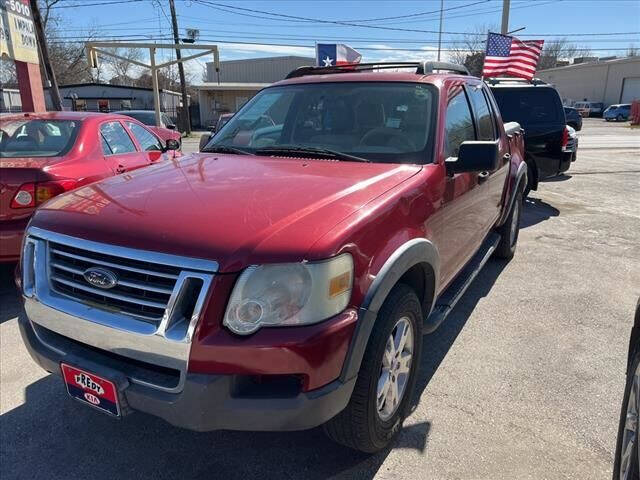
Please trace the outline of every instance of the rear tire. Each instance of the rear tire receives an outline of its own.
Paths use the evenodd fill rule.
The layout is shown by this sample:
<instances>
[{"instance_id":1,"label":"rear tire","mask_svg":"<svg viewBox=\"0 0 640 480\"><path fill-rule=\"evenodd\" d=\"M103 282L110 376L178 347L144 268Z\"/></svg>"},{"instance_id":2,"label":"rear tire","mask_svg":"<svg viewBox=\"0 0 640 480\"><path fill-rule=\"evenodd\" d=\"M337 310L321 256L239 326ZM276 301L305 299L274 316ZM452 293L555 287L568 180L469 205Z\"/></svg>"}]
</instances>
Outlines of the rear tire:
<instances>
[{"instance_id":1,"label":"rear tire","mask_svg":"<svg viewBox=\"0 0 640 480\"><path fill-rule=\"evenodd\" d=\"M516 249L519 233L522 208L523 194L522 189L519 185L516 193L516 197L508 217L503 225L499 227L497 231L500 235L500 241L495 251L494 255L498 258L509 260L513 257Z\"/></svg>"},{"instance_id":2,"label":"rear tire","mask_svg":"<svg viewBox=\"0 0 640 480\"><path fill-rule=\"evenodd\" d=\"M531 191L532 190L534 190L536 179L533 169L530 164L527 163L527 182L524 189L522 193L523 198L527 198Z\"/></svg>"},{"instance_id":3,"label":"rear tire","mask_svg":"<svg viewBox=\"0 0 640 480\"><path fill-rule=\"evenodd\" d=\"M386 447L400 430L405 417L410 413L411 401L415 387L417 370L421 355L423 322L421 305L413 289L404 284L397 284L389 294L379 312L366 349L351 398L346 408L323 426L325 433L335 442L366 453L373 453ZM406 340L395 345L397 335ZM408 329L409 333L402 335Z\"/></svg>"},{"instance_id":4,"label":"rear tire","mask_svg":"<svg viewBox=\"0 0 640 480\"><path fill-rule=\"evenodd\" d=\"M640 352L636 352L632 360L628 370L620 417L616 450L614 460L613 479L618 480L625 478L631 480L638 480L640 476L638 461L638 436L639 432L638 415L639 405L637 399L639 386L638 372L640 361ZM628 472L627 476L623 476L625 471ZM632 428L628 428L635 426L635 433ZM635 419L626 417L633 417L635 412ZM633 406L629 403L633 401ZM634 413L629 411L634 409Z\"/></svg>"}]
</instances>

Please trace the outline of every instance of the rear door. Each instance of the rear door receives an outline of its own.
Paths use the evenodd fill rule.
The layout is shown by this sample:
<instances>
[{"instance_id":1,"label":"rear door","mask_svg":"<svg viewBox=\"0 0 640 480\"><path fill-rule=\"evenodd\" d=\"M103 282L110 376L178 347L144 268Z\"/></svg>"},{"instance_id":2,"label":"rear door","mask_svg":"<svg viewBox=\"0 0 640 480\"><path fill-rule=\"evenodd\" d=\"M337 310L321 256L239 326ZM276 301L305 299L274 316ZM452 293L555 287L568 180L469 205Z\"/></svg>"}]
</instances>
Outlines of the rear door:
<instances>
[{"instance_id":1,"label":"rear door","mask_svg":"<svg viewBox=\"0 0 640 480\"><path fill-rule=\"evenodd\" d=\"M471 257L482 242L488 218L486 192L477 172L466 172L446 177L444 200L444 222L445 240L440 247L441 263L441 279L444 285L448 284L454 276ZM447 96L448 100L445 116L444 149L441 156L445 158L457 157L460 144L468 140L476 140L476 132L471 108L462 81L449 87Z\"/></svg>"},{"instance_id":2,"label":"rear door","mask_svg":"<svg viewBox=\"0 0 640 480\"><path fill-rule=\"evenodd\" d=\"M562 153L562 140L566 122L563 107L558 93L554 88L547 86L524 86L520 87L493 87L492 91L498 105L504 122L517 121L524 129L527 160L534 162L537 168L540 180L556 175L561 171Z\"/></svg>"},{"instance_id":3,"label":"rear door","mask_svg":"<svg viewBox=\"0 0 640 480\"><path fill-rule=\"evenodd\" d=\"M502 205L502 195L508 172L509 164L509 146L506 138L501 138L496 120L495 107L491 100L491 94L483 84L469 86L467 90L474 116L476 126L477 140L486 141L499 141L500 159L498 166L495 170L481 173L480 179L485 184L485 192L487 196L486 211L485 217L488 221L485 231L491 228L501 213Z\"/></svg>"},{"instance_id":4,"label":"rear door","mask_svg":"<svg viewBox=\"0 0 640 480\"><path fill-rule=\"evenodd\" d=\"M159 138L144 127L136 123L127 121L125 124L135 140L137 141L138 147L147 157L148 162L151 163L158 161L164 157L163 153L163 143Z\"/></svg>"},{"instance_id":5,"label":"rear door","mask_svg":"<svg viewBox=\"0 0 640 480\"><path fill-rule=\"evenodd\" d=\"M99 128L99 134L103 152L107 161L117 173L122 173L146 166L151 163L146 153L139 151L129 134L121 123L116 120L103 122Z\"/></svg>"}]
</instances>

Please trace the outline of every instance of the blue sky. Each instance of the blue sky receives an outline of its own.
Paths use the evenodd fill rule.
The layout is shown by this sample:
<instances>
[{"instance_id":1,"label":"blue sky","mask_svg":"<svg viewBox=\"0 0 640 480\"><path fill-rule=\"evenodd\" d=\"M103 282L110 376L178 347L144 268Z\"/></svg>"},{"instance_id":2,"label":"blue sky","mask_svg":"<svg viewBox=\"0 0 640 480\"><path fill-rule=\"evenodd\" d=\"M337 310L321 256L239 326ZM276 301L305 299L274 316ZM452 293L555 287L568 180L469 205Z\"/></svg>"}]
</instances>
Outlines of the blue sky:
<instances>
[{"instance_id":1,"label":"blue sky","mask_svg":"<svg viewBox=\"0 0 640 480\"><path fill-rule=\"evenodd\" d=\"M200 43L214 43L219 46L222 60L280 55L312 55L315 42L343 42L361 51L364 60L407 60L435 56L438 34L439 20L439 10L440 0L355 1L335 0L271 0L267 1L219 0L175 0L180 29L195 28L200 30ZM565 36L575 43L590 47L597 56L623 55L630 44L640 45L640 0L511 0L510 29L526 27L518 36L522 38L543 38L547 41ZM69 39L79 37L87 30L99 31L102 39L166 39L171 35L168 2L164 0L74 0L62 0L55 11L63 17L65 32ZM457 32L471 32L491 26L500 27L502 0L444 0L444 25L442 41L443 57L465 37ZM350 23L362 26L307 21L291 17L300 17ZM188 69L195 73L202 67L192 62ZM634 34L606 35L614 32L637 32ZM585 33L602 35L592 36L570 36ZM282 14L289 17L277 17L268 13ZM252 45L237 42L254 42L262 45Z\"/></svg>"}]
</instances>

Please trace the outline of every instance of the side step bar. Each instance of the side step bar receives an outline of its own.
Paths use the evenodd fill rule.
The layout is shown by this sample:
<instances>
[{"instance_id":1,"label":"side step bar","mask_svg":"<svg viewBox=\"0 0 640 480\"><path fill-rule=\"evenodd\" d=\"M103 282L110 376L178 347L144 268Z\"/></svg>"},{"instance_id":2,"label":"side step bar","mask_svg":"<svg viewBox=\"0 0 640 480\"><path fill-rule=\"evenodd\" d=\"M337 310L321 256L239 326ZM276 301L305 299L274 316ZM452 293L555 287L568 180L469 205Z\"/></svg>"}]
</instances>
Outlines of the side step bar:
<instances>
[{"instance_id":1,"label":"side step bar","mask_svg":"<svg viewBox=\"0 0 640 480\"><path fill-rule=\"evenodd\" d=\"M498 245L500 240L500 236L494 232L487 237L478 251L465 266L447 289L440 295L430 315L424 320L423 329L423 333L426 334L433 332L445 319L452 310L489 259Z\"/></svg>"}]
</instances>

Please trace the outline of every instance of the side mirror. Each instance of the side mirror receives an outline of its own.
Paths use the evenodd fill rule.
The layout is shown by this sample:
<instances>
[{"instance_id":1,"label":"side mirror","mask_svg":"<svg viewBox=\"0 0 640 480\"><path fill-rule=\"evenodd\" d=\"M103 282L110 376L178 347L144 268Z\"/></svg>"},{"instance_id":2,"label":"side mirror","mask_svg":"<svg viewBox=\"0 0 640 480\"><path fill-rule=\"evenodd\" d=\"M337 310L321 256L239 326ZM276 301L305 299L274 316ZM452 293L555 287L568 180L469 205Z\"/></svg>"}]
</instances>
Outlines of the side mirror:
<instances>
[{"instance_id":1,"label":"side mirror","mask_svg":"<svg viewBox=\"0 0 640 480\"><path fill-rule=\"evenodd\" d=\"M166 128L172 130L176 130L176 125L174 124L168 124L167 123Z\"/></svg>"},{"instance_id":2,"label":"side mirror","mask_svg":"<svg viewBox=\"0 0 640 480\"><path fill-rule=\"evenodd\" d=\"M166 141L164 151L172 151L179 150L180 148L180 144L177 140L173 139L169 139L167 140Z\"/></svg>"},{"instance_id":3,"label":"side mirror","mask_svg":"<svg viewBox=\"0 0 640 480\"><path fill-rule=\"evenodd\" d=\"M498 141L466 141L461 143L457 158L450 158L446 160L446 167L449 174L468 172L474 172L493 171L499 167L499 150Z\"/></svg>"}]
</instances>

